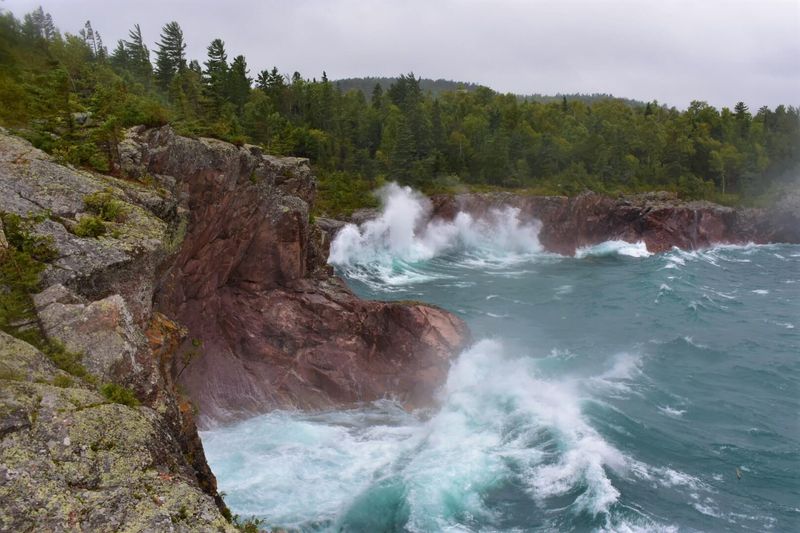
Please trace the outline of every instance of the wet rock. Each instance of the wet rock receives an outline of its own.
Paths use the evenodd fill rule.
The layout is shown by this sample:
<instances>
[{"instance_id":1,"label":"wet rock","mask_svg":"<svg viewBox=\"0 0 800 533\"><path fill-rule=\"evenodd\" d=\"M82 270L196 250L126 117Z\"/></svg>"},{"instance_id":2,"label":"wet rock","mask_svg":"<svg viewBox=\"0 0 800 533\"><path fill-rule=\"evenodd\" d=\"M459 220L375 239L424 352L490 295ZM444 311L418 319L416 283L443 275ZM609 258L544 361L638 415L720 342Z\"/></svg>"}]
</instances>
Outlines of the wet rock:
<instances>
[{"instance_id":1,"label":"wet rock","mask_svg":"<svg viewBox=\"0 0 800 533\"><path fill-rule=\"evenodd\" d=\"M256 147L237 147L217 141L176 137L169 128L130 131L121 157L134 175L172 176L189 219L181 249L169 267L156 298L158 310L188 326L189 338L181 349L191 363L178 362L175 370L206 423L228 421L279 407L318 408L346 405L391 396L413 406L429 404L445 377L450 358L459 352L469 338L463 322L445 311L422 305L360 301L335 277L326 262L330 236L309 222L309 207L316 193L307 160L264 156Z\"/></svg>"},{"instance_id":2,"label":"wet rock","mask_svg":"<svg viewBox=\"0 0 800 533\"><path fill-rule=\"evenodd\" d=\"M539 240L547 250L568 255L574 254L576 249L609 240L644 241L651 252L661 252L677 247L684 249L698 249L722 243L800 242L800 226L796 209L790 207L791 201L769 210L735 209L703 201L687 202L679 200L674 193L658 192L614 198L589 192L572 198L519 195L508 193L465 194L432 198L434 217L452 219L460 210L479 216L491 210L508 206L518 208L523 219L542 221Z\"/></svg>"}]
</instances>

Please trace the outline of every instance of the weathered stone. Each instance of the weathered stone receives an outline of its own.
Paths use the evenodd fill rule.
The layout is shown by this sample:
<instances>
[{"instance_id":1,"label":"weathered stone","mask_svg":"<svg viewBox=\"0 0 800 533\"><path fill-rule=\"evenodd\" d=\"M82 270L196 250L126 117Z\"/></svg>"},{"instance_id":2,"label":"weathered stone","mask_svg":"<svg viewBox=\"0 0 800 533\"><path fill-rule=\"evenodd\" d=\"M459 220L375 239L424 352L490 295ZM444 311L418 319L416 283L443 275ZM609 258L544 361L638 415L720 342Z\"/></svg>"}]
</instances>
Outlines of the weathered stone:
<instances>
[{"instance_id":1,"label":"weathered stone","mask_svg":"<svg viewBox=\"0 0 800 533\"><path fill-rule=\"evenodd\" d=\"M220 515L213 497L197 486L194 469L187 462L178 441L165 432L159 415L147 407L133 408L111 403L89 388L57 387L45 384L58 376L67 376L31 345L0 332L0 531L105 531L121 529L128 531L230 531L234 530Z\"/></svg>"},{"instance_id":2,"label":"weathered stone","mask_svg":"<svg viewBox=\"0 0 800 533\"><path fill-rule=\"evenodd\" d=\"M577 248L611 240L644 241L650 252L662 252L672 248L693 249L708 247L720 243L735 243L800 242L800 220L796 208L797 200L785 200L772 210L735 209L703 201L690 202L680 201L674 193L659 192L613 198L595 193L585 193L572 198L519 195L506 193L465 194L433 197L433 216L451 220L460 210L480 217L491 209L509 206L518 208L523 219L538 219L542 224L538 239L547 250L572 256Z\"/></svg>"},{"instance_id":3,"label":"weathered stone","mask_svg":"<svg viewBox=\"0 0 800 533\"><path fill-rule=\"evenodd\" d=\"M0 219L0 254L1 254L7 249L9 245L5 235L4 230L2 219Z\"/></svg>"},{"instance_id":4,"label":"weathered stone","mask_svg":"<svg viewBox=\"0 0 800 533\"><path fill-rule=\"evenodd\" d=\"M309 205L314 199L314 182L306 160L265 156L255 146L240 147L209 139L191 140L176 136L168 128L130 131L120 157L134 175L172 176L189 216L186 236L156 295L157 309L188 326L190 339L180 348L192 363L179 362L176 371L204 421L226 421L278 407L322 408L393 396L414 407L432 402L436 388L444 381L450 358L464 346L468 338L465 323L444 311L427 306L361 301L334 277L326 263L329 240L324 232L309 224Z\"/></svg>"},{"instance_id":5,"label":"weathered stone","mask_svg":"<svg viewBox=\"0 0 800 533\"><path fill-rule=\"evenodd\" d=\"M147 345L147 339L136 325L124 299L117 294L87 304L62 302L77 302L78 298L68 292L57 301L48 301L47 292L62 292L66 289L62 288L50 289L36 298L37 312L41 324L48 337L62 342L69 351L83 353L83 364L89 372L103 380L121 383L129 382L134 377L143 373L144 369L138 362Z\"/></svg>"},{"instance_id":6,"label":"weathered stone","mask_svg":"<svg viewBox=\"0 0 800 533\"><path fill-rule=\"evenodd\" d=\"M143 183L102 176L62 166L28 143L0 132L0 211L39 216L33 232L49 238L58 255L42 276L43 291L34 297L38 321L47 337L82 355L82 362L96 378L130 387L143 405L137 409L108 403L88 384L57 369L35 349L7 336L0 338L0 349L9 344L0 358L1 459L0 474L0 529L201 531L229 529L221 514L226 510L204 455L193 417L198 407L206 420L225 421L281 406L328 407L393 396L414 407L430 402L446 375L449 360L469 339L464 323L444 310L422 305L359 301L326 265L330 236L308 221L316 186L307 159L270 157L254 146L237 147L217 140L183 138L167 128L129 130L119 148L121 171ZM123 206L124 219L105 222L107 233L99 238L80 238L71 231L86 213L85 196L101 190ZM187 389L189 399L178 393L178 381Z\"/></svg>"}]
</instances>

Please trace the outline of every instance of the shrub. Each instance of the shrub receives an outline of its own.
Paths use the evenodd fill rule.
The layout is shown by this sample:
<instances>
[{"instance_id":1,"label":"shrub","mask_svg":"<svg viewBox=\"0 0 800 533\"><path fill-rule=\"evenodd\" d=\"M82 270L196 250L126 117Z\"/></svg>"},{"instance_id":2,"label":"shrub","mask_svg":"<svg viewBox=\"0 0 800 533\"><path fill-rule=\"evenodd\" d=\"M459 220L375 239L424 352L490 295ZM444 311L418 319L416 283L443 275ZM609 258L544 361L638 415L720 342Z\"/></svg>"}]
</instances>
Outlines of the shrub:
<instances>
[{"instance_id":1,"label":"shrub","mask_svg":"<svg viewBox=\"0 0 800 533\"><path fill-rule=\"evenodd\" d=\"M96 216L83 216L73 230L74 234L80 237L89 238L96 238L106 233L106 227L102 219Z\"/></svg>"},{"instance_id":2,"label":"shrub","mask_svg":"<svg viewBox=\"0 0 800 533\"><path fill-rule=\"evenodd\" d=\"M53 385L58 387L65 388L71 387L73 383L73 379L68 376L62 375L61 374L54 377L52 381Z\"/></svg>"},{"instance_id":3,"label":"shrub","mask_svg":"<svg viewBox=\"0 0 800 533\"><path fill-rule=\"evenodd\" d=\"M42 262L49 262L55 260L58 256L58 252L52 245L53 242L52 237L36 235L30 232L31 222L41 221L45 218L44 216L30 220L25 220L18 215L10 213L0 215L3 222L4 232L10 245L18 251L28 255L35 261Z\"/></svg>"},{"instance_id":4,"label":"shrub","mask_svg":"<svg viewBox=\"0 0 800 533\"><path fill-rule=\"evenodd\" d=\"M137 407L139 402L134 393L129 389L123 386L113 383L106 383L100 388L100 392L109 400L112 402L128 406L129 407Z\"/></svg>"},{"instance_id":5,"label":"shrub","mask_svg":"<svg viewBox=\"0 0 800 533\"><path fill-rule=\"evenodd\" d=\"M125 207L124 203L114 198L111 193L104 191L99 191L84 197L84 204L87 210L95 214L105 221L120 221L124 219L125 211Z\"/></svg>"}]
</instances>

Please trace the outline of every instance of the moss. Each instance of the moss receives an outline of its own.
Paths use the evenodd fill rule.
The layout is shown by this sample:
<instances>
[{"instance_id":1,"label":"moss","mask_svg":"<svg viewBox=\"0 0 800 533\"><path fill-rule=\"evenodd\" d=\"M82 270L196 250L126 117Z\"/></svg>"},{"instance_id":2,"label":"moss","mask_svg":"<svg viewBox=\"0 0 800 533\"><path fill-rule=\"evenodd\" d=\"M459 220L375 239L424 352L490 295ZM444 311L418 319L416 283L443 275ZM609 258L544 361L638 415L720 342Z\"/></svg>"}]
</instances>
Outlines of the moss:
<instances>
[{"instance_id":1,"label":"moss","mask_svg":"<svg viewBox=\"0 0 800 533\"><path fill-rule=\"evenodd\" d=\"M183 215L180 219L174 231L166 241L165 248L168 253L173 253L178 251L187 233L188 227L188 216Z\"/></svg>"},{"instance_id":2,"label":"moss","mask_svg":"<svg viewBox=\"0 0 800 533\"><path fill-rule=\"evenodd\" d=\"M140 404L134 393L130 389L114 383L106 383L100 389L101 393L108 399L113 402L135 408Z\"/></svg>"},{"instance_id":3,"label":"moss","mask_svg":"<svg viewBox=\"0 0 800 533\"><path fill-rule=\"evenodd\" d=\"M20 381L24 379L24 376L20 373L12 369L0 369L0 380Z\"/></svg>"}]
</instances>

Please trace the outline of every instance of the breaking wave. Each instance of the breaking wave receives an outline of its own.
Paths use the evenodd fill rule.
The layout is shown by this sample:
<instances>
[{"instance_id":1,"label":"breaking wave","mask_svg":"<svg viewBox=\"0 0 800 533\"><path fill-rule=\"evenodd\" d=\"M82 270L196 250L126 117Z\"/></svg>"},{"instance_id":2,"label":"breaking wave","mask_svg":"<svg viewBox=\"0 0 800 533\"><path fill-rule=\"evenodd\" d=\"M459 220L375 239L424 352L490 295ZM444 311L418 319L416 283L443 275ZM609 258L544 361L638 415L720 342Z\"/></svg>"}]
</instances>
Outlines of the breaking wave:
<instances>
[{"instance_id":1,"label":"breaking wave","mask_svg":"<svg viewBox=\"0 0 800 533\"><path fill-rule=\"evenodd\" d=\"M478 218L461 211L450 221L430 218L431 210L430 200L409 188L390 183L378 191L382 206L381 215L358 226L348 223L337 234L331 245L329 262L350 277L369 283L373 281L390 286L407 284L447 276L421 272L418 264L448 254L462 254L464 260L477 267L494 264L503 266L528 259L543 251L538 239L540 224L537 220L522 221L518 208L491 209L485 216Z\"/></svg>"}]
</instances>

